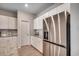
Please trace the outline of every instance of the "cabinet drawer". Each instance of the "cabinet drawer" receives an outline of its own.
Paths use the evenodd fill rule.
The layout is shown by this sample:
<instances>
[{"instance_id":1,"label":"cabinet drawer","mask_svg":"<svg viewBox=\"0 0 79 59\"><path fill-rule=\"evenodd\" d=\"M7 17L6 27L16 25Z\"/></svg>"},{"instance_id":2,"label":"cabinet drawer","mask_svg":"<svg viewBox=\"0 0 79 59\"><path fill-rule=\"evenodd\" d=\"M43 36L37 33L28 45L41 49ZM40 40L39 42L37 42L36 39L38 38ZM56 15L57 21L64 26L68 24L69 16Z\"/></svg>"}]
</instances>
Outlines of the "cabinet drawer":
<instances>
[{"instance_id":1,"label":"cabinet drawer","mask_svg":"<svg viewBox=\"0 0 79 59\"><path fill-rule=\"evenodd\" d=\"M17 49L15 48L9 48L8 53L9 56L17 56L18 54Z\"/></svg>"},{"instance_id":2,"label":"cabinet drawer","mask_svg":"<svg viewBox=\"0 0 79 59\"><path fill-rule=\"evenodd\" d=\"M7 48L0 48L0 56L7 56L8 55L7 52L8 54Z\"/></svg>"}]
</instances>

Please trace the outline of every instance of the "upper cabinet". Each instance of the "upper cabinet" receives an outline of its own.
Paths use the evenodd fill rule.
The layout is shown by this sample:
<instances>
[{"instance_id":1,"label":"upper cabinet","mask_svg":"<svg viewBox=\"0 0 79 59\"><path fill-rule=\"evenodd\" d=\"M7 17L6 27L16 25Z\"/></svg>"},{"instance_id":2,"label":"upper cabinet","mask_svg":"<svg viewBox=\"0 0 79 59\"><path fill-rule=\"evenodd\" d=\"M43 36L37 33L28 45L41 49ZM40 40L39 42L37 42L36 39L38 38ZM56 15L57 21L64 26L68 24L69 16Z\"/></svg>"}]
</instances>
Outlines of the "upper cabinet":
<instances>
[{"instance_id":1,"label":"upper cabinet","mask_svg":"<svg viewBox=\"0 0 79 59\"><path fill-rule=\"evenodd\" d=\"M41 18L38 18L34 19L34 29L43 29L43 20Z\"/></svg>"},{"instance_id":2,"label":"upper cabinet","mask_svg":"<svg viewBox=\"0 0 79 59\"><path fill-rule=\"evenodd\" d=\"M0 29L16 29L16 18L7 16L1 15L0 16Z\"/></svg>"},{"instance_id":3,"label":"upper cabinet","mask_svg":"<svg viewBox=\"0 0 79 59\"><path fill-rule=\"evenodd\" d=\"M8 17L8 28L11 29L16 29L17 26L15 25L17 25L16 20L16 18L10 17Z\"/></svg>"},{"instance_id":4,"label":"upper cabinet","mask_svg":"<svg viewBox=\"0 0 79 59\"><path fill-rule=\"evenodd\" d=\"M34 19L34 29L37 29L37 23L38 25L37 20L37 19Z\"/></svg>"},{"instance_id":5,"label":"upper cabinet","mask_svg":"<svg viewBox=\"0 0 79 59\"><path fill-rule=\"evenodd\" d=\"M0 15L0 29L8 29L8 17L6 16Z\"/></svg>"}]
</instances>

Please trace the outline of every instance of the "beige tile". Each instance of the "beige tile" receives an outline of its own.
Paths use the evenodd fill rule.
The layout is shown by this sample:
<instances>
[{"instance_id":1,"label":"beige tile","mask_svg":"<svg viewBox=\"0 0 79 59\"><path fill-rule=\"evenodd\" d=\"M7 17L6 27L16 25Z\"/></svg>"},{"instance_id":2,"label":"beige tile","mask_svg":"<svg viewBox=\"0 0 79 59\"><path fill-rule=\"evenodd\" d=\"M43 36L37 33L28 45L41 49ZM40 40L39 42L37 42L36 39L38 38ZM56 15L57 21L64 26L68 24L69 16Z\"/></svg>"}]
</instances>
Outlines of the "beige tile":
<instances>
[{"instance_id":1,"label":"beige tile","mask_svg":"<svg viewBox=\"0 0 79 59\"><path fill-rule=\"evenodd\" d=\"M24 46L20 48L19 47L18 52L19 56L42 56L42 54L34 48L31 46Z\"/></svg>"}]
</instances>

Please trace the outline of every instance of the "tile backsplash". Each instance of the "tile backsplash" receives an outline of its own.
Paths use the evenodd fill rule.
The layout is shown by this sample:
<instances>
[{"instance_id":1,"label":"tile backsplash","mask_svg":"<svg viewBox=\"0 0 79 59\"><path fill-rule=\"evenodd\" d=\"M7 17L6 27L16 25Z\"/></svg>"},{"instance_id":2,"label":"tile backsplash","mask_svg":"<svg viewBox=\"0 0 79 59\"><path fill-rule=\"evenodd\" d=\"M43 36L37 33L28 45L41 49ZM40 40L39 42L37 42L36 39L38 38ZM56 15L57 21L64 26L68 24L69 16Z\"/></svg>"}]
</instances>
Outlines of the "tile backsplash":
<instances>
[{"instance_id":1,"label":"tile backsplash","mask_svg":"<svg viewBox=\"0 0 79 59\"><path fill-rule=\"evenodd\" d=\"M13 30L9 31L7 30L3 31L0 31L0 37L11 36L17 36L17 31Z\"/></svg>"}]
</instances>

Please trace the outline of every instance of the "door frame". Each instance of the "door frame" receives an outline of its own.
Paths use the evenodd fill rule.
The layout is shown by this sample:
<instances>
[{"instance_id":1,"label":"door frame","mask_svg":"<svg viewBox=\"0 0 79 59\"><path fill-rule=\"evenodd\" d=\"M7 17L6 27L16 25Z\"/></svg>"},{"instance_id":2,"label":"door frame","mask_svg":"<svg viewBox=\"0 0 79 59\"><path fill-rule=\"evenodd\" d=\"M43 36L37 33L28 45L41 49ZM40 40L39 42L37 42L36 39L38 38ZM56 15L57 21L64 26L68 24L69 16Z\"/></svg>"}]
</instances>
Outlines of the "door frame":
<instances>
[{"instance_id":1,"label":"door frame","mask_svg":"<svg viewBox=\"0 0 79 59\"><path fill-rule=\"evenodd\" d=\"M31 26L30 21L22 20L21 21L21 26L23 21L24 22L27 23L28 21L30 28L29 26L30 29L29 31L30 41L31 44ZM22 44L21 42L21 46L24 46ZM22 32L22 29L21 30ZM22 38L21 39L22 41Z\"/></svg>"}]
</instances>

